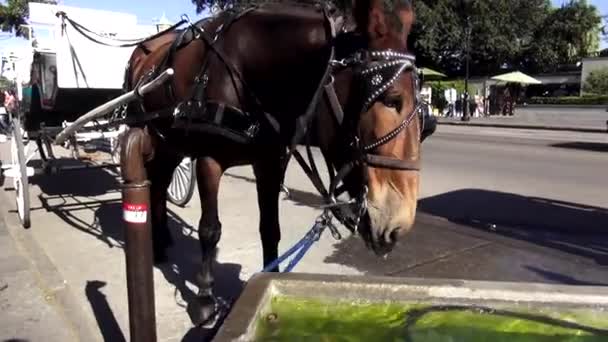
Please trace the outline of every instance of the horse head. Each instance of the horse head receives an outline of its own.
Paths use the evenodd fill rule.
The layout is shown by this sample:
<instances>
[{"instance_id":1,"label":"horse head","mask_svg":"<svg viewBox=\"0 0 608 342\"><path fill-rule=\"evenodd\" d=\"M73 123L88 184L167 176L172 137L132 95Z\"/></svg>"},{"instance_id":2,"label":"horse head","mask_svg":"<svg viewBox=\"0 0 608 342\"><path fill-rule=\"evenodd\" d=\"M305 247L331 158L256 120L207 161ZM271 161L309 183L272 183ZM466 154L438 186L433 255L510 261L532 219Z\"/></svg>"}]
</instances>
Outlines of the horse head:
<instances>
[{"instance_id":1,"label":"horse head","mask_svg":"<svg viewBox=\"0 0 608 342\"><path fill-rule=\"evenodd\" d=\"M413 7L410 0L363 0L354 2L353 16L356 23L356 31L347 38L337 36L337 50L338 64L342 64L334 74L335 91L343 111L343 121L327 113L341 111L329 102L319 119L318 132L320 147L337 170L337 178L341 178L350 196L359 199L359 208L351 212L355 215L353 229L357 229L369 247L379 255L385 255L393 249L399 237L411 230L415 217L420 182L419 169L422 134L422 124L417 97L419 84L413 57L407 52L407 41L414 19ZM340 47L340 38L349 42Z\"/></svg>"}]
</instances>

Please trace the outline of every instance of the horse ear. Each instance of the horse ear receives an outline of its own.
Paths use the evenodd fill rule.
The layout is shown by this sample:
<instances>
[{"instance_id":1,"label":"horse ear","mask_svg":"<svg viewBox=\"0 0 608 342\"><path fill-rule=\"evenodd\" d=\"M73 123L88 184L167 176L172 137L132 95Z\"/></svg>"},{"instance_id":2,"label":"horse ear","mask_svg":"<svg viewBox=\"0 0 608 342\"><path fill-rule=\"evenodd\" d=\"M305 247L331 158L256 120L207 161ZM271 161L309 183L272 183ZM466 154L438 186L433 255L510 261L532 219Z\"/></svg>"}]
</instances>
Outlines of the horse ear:
<instances>
[{"instance_id":1,"label":"horse ear","mask_svg":"<svg viewBox=\"0 0 608 342\"><path fill-rule=\"evenodd\" d=\"M383 9L378 6L372 6L370 10L367 31L369 38L373 40L377 40L382 39L386 37L388 33L388 28L385 15ZM378 3L376 0L374 3Z\"/></svg>"},{"instance_id":2,"label":"horse ear","mask_svg":"<svg viewBox=\"0 0 608 342\"><path fill-rule=\"evenodd\" d=\"M369 39L373 41L385 38L389 33L389 29L384 9L384 4L382 0L352 0L353 14L357 27L358 31L367 35Z\"/></svg>"},{"instance_id":3,"label":"horse ear","mask_svg":"<svg viewBox=\"0 0 608 342\"><path fill-rule=\"evenodd\" d=\"M394 36L393 38L406 41L415 20L415 16L413 4L413 0L392 0L388 2L385 0L352 0L353 16L357 26L357 30L361 33L365 33L372 42L378 42Z\"/></svg>"}]
</instances>

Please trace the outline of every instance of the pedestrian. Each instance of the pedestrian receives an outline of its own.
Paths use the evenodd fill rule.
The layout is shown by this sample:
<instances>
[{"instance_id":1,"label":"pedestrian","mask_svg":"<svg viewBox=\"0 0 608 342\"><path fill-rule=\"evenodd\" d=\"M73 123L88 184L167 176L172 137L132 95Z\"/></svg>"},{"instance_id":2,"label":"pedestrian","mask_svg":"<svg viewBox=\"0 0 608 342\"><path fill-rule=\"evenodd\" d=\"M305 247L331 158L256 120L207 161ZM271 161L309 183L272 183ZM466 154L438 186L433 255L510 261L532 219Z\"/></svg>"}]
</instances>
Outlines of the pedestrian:
<instances>
[{"instance_id":1,"label":"pedestrian","mask_svg":"<svg viewBox=\"0 0 608 342\"><path fill-rule=\"evenodd\" d=\"M504 87L503 96L503 101L501 111L503 116L509 115L512 98L509 86Z\"/></svg>"},{"instance_id":2,"label":"pedestrian","mask_svg":"<svg viewBox=\"0 0 608 342\"><path fill-rule=\"evenodd\" d=\"M14 90L10 89L10 90L4 92L4 106L6 113L1 115L0 116L0 133L4 135L8 134L8 127L9 127L8 123L11 117L17 114L18 107L18 103L15 94ZM0 137L0 140L4 141L4 138Z\"/></svg>"},{"instance_id":3,"label":"pedestrian","mask_svg":"<svg viewBox=\"0 0 608 342\"><path fill-rule=\"evenodd\" d=\"M5 92L5 96L4 105L9 114L15 114L17 110L17 101L16 99L14 90L10 89L9 91Z\"/></svg>"},{"instance_id":4,"label":"pedestrian","mask_svg":"<svg viewBox=\"0 0 608 342\"><path fill-rule=\"evenodd\" d=\"M446 117L453 117L454 115L455 103L457 98L457 94L456 89L452 88L447 88L444 92L444 96L448 105L447 111L445 114Z\"/></svg>"},{"instance_id":5,"label":"pedestrian","mask_svg":"<svg viewBox=\"0 0 608 342\"><path fill-rule=\"evenodd\" d=\"M455 107L454 105L455 111L455 115L456 117L460 117L462 116L463 108L463 101L462 94L455 102Z\"/></svg>"}]
</instances>

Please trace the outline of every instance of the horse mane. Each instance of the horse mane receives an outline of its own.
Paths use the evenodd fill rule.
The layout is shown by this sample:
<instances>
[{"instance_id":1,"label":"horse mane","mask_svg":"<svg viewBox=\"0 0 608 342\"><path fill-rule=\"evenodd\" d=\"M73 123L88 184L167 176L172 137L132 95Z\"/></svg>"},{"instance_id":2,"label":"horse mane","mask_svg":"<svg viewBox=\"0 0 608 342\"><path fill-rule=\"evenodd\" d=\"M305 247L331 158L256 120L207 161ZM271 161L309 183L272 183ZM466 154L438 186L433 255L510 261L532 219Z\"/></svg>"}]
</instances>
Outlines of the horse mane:
<instances>
[{"instance_id":1,"label":"horse mane","mask_svg":"<svg viewBox=\"0 0 608 342\"><path fill-rule=\"evenodd\" d=\"M262 7L268 5L284 5L287 7L303 7L308 8L322 6L326 6L330 9L335 10L339 10L344 12L344 8L339 5L342 2L338 2L331 0L264 0L262 1L257 1L254 3L244 2L240 2L229 6L225 10L235 10L239 11L253 7Z\"/></svg>"},{"instance_id":2,"label":"horse mane","mask_svg":"<svg viewBox=\"0 0 608 342\"><path fill-rule=\"evenodd\" d=\"M245 2L239 2L229 5L224 9L217 12L214 16L218 16L222 13L232 13L237 14L253 8L264 8L268 6L273 6L287 8L292 8L297 7L307 9L317 9L326 8L330 16L339 21L340 23L339 27L349 27L354 28L354 18L349 10L343 6L344 2L342 1L330 0L264 0L253 3Z\"/></svg>"}]
</instances>

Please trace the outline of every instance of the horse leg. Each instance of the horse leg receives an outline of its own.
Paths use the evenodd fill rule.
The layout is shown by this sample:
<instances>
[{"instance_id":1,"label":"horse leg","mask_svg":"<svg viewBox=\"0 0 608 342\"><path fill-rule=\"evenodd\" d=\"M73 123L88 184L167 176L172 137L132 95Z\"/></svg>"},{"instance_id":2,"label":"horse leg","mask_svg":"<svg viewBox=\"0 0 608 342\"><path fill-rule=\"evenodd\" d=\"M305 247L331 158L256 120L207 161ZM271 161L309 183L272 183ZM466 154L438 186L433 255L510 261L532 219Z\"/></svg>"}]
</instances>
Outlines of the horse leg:
<instances>
[{"instance_id":1,"label":"horse leg","mask_svg":"<svg viewBox=\"0 0 608 342\"><path fill-rule=\"evenodd\" d=\"M167 221L167 190L171 182L173 173L175 169L181 160L181 157L176 154L169 151L162 146L158 146L156 150L154 159L147 163L146 166L148 177L151 183L150 195L152 232L154 259L155 264L166 262L167 258L166 249L172 245L173 241L170 233Z\"/></svg>"},{"instance_id":2,"label":"horse leg","mask_svg":"<svg viewBox=\"0 0 608 342\"><path fill-rule=\"evenodd\" d=\"M281 237L280 233L279 214L279 194L281 190L282 176L280 158L266 158L253 164L254 171L256 179L256 183L260 216L260 222L259 229L261 237L263 252L263 263L265 267L278 258L278 245ZM276 267L270 271L278 272L280 268Z\"/></svg>"},{"instance_id":3,"label":"horse leg","mask_svg":"<svg viewBox=\"0 0 608 342\"><path fill-rule=\"evenodd\" d=\"M213 293L214 278L213 273L213 266L216 260L217 246L221 236L221 224L219 220L218 209L218 196L220 181L224 168L215 160L206 156L205 158L198 158L196 163L197 171L197 180L202 212L198 227L199 241L201 247L202 261L202 266L200 272L197 276L197 280L199 291L193 319L195 324L204 324L213 321L217 313L216 299Z\"/></svg>"}]
</instances>

